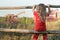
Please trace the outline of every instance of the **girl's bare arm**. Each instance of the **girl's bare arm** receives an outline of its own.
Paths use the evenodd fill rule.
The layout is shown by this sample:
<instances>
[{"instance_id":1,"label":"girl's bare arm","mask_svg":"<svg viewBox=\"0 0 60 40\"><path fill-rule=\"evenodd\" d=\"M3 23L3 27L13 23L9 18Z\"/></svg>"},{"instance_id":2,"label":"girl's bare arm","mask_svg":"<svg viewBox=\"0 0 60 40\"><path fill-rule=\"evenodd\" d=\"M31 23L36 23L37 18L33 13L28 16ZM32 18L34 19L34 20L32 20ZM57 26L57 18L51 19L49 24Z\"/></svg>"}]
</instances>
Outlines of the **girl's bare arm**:
<instances>
[{"instance_id":1,"label":"girl's bare arm","mask_svg":"<svg viewBox=\"0 0 60 40\"><path fill-rule=\"evenodd\" d=\"M51 12L50 5L46 5L48 6L48 12L50 15Z\"/></svg>"},{"instance_id":2,"label":"girl's bare arm","mask_svg":"<svg viewBox=\"0 0 60 40\"><path fill-rule=\"evenodd\" d=\"M32 9L32 11L35 11L36 5L34 5Z\"/></svg>"}]
</instances>

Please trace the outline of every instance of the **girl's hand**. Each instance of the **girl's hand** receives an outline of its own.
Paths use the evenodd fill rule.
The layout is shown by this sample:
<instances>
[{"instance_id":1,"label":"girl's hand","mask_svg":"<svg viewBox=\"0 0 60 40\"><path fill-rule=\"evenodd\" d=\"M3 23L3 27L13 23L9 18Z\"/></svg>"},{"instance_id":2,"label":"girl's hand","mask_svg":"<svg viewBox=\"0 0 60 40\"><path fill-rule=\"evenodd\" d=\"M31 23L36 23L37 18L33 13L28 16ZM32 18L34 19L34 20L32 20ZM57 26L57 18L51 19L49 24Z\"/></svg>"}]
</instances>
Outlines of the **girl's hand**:
<instances>
[{"instance_id":1,"label":"girl's hand","mask_svg":"<svg viewBox=\"0 0 60 40\"><path fill-rule=\"evenodd\" d=\"M50 7L50 5L48 3L46 6Z\"/></svg>"}]
</instances>

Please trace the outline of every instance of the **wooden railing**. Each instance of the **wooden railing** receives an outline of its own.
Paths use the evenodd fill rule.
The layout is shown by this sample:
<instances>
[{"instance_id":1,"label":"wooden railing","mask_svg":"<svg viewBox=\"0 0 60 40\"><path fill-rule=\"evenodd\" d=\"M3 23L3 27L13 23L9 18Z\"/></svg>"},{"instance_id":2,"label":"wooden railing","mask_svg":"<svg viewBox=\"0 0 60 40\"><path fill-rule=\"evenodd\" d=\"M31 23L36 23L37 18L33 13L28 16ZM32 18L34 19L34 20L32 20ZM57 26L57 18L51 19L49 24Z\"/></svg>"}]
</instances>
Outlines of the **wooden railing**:
<instances>
[{"instance_id":1,"label":"wooden railing","mask_svg":"<svg viewBox=\"0 0 60 40\"><path fill-rule=\"evenodd\" d=\"M0 10L9 10L20 9L32 9L33 6L20 6L14 7L16 6L10 7L9 7L3 6L5 7L0 7ZM51 8L60 8L60 5L50 5ZM47 7L46 4L45 6Z\"/></svg>"},{"instance_id":2,"label":"wooden railing","mask_svg":"<svg viewBox=\"0 0 60 40\"><path fill-rule=\"evenodd\" d=\"M24 33L31 34L38 33L41 34L45 34L43 33L50 34L60 34L60 30L51 30L43 31L39 32L32 30L20 29L12 29L0 28L0 32L8 32L6 33L11 32L18 33L22 33L26 34Z\"/></svg>"}]
</instances>

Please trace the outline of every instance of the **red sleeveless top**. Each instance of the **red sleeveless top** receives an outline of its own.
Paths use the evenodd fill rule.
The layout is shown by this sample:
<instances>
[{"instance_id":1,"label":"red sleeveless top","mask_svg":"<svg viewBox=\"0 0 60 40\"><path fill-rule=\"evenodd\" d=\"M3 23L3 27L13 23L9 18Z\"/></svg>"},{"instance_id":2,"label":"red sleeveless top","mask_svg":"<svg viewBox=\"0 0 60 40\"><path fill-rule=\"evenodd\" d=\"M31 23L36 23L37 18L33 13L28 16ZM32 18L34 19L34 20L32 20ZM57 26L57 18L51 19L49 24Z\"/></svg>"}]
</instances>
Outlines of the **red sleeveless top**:
<instances>
[{"instance_id":1,"label":"red sleeveless top","mask_svg":"<svg viewBox=\"0 0 60 40\"><path fill-rule=\"evenodd\" d=\"M35 12L33 13L35 18L36 24L41 23L42 23L42 19L39 15L37 11L33 11Z\"/></svg>"}]
</instances>

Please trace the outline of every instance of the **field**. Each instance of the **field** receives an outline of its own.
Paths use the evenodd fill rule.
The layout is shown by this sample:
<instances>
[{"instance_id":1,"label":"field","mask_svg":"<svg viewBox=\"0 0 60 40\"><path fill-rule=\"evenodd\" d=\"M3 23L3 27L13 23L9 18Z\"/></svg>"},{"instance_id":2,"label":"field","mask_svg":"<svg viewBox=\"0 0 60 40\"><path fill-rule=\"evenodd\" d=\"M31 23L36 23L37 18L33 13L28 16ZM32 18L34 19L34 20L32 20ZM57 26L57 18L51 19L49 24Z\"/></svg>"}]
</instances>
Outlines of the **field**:
<instances>
[{"instance_id":1,"label":"field","mask_svg":"<svg viewBox=\"0 0 60 40\"><path fill-rule=\"evenodd\" d=\"M26 17L20 18L20 20L18 24L9 24L9 25L1 23L4 22L4 18L2 17L0 17L0 28L8 28L12 29L10 28L20 29L24 29L33 30L34 26L34 22L33 22L32 18L24 18ZM25 34L13 33L4 33L0 32L0 40L32 40L32 34ZM46 21L46 26L47 30L60 30L60 20L57 20L53 21L49 21L51 22ZM60 34L48 34L48 40L60 40ZM42 40L42 35L40 33L38 40Z\"/></svg>"}]
</instances>

